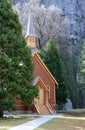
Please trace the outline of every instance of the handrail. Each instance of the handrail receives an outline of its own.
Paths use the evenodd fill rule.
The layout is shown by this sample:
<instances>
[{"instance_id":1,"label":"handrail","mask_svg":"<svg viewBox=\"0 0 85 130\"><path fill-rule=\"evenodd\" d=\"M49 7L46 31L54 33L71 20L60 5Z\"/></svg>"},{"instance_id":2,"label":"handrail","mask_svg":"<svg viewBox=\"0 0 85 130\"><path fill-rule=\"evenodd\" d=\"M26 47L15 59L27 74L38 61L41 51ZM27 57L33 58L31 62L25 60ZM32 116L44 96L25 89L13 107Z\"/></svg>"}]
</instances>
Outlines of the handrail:
<instances>
[{"instance_id":1,"label":"handrail","mask_svg":"<svg viewBox=\"0 0 85 130\"><path fill-rule=\"evenodd\" d=\"M38 103L35 99L34 102L34 104L37 110L38 114L40 114Z\"/></svg>"},{"instance_id":2,"label":"handrail","mask_svg":"<svg viewBox=\"0 0 85 130\"><path fill-rule=\"evenodd\" d=\"M35 106L37 110L38 114L40 114L39 109L39 108L35 103Z\"/></svg>"},{"instance_id":3,"label":"handrail","mask_svg":"<svg viewBox=\"0 0 85 130\"><path fill-rule=\"evenodd\" d=\"M51 114L53 113L52 110L52 108L48 102L49 101L46 101L46 105L48 108Z\"/></svg>"}]
</instances>

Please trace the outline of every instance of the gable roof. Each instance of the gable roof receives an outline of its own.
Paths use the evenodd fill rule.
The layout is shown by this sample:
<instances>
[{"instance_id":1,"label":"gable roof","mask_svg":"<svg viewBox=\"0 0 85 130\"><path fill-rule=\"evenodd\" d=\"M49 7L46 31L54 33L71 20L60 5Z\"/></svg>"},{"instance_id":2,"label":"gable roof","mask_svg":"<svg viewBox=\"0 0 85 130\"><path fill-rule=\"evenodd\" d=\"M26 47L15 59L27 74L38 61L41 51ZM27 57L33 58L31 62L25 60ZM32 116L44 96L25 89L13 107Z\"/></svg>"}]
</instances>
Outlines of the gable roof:
<instances>
[{"instance_id":1,"label":"gable roof","mask_svg":"<svg viewBox=\"0 0 85 130\"><path fill-rule=\"evenodd\" d=\"M37 81L39 80L39 76L38 76L34 77L34 78L31 82L32 85L36 85Z\"/></svg>"},{"instance_id":2,"label":"gable roof","mask_svg":"<svg viewBox=\"0 0 85 130\"><path fill-rule=\"evenodd\" d=\"M57 85L58 85L58 83L49 70L45 64L40 57L37 52L34 52L33 54L33 58L35 56L38 60L39 62L42 66L45 71L51 80Z\"/></svg>"},{"instance_id":3,"label":"gable roof","mask_svg":"<svg viewBox=\"0 0 85 130\"><path fill-rule=\"evenodd\" d=\"M32 85L36 85L38 82L39 81L40 81L46 90L49 91L49 89L48 89L43 81L40 76L36 76L36 78L35 76L31 83Z\"/></svg>"}]
</instances>

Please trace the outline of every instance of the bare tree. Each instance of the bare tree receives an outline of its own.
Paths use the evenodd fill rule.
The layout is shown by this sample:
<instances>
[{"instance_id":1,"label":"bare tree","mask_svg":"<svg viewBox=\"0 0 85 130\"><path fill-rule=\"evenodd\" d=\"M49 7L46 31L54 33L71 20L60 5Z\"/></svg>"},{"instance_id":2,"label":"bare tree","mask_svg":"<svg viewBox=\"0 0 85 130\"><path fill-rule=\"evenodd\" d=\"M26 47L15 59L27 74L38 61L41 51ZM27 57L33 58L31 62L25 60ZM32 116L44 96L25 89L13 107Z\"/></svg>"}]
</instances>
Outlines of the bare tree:
<instances>
[{"instance_id":1,"label":"bare tree","mask_svg":"<svg viewBox=\"0 0 85 130\"><path fill-rule=\"evenodd\" d=\"M34 7L34 4L30 4L30 10L32 14L32 19L33 17L34 25L36 30L37 36L38 34L39 43L40 47L39 45L40 49L43 43L44 46L44 44L48 39L52 37L53 38L57 41L59 42L60 39L64 39L63 40L67 39L69 33L68 32L67 27L68 23L68 19L65 17L61 17L62 13L60 9L56 6L51 6L47 8L44 7L44 5L39 6L41 5L37 4Z\"/></svg>"},{"instance_id":2,"label":"bare tree","mask_svg":"<svg viewBox=\"0 0 85 130\"><path fill-rule=\"evenodd\" d=\"M29 3L28 2L24 2L22 5L19 1L16 5L13 5L14 12L15 10L17 14L18 12L20 22L21 22L23 30L22 29L23 32L24 37L26 35L27 25L28 21L29 9Z\"/></svg>"},{"instance_id":3,"label":"bare tree","mask_svg":"<svg viewBox=\"0 0 85 130\"><path fill-rule=\"evenodd\" d=\"M14 8L18 13L20 17L20 20L23 26L23 31L24 35L26 34L26 30L28 19L28 15L30 11L32 17L35 29L38 39L39 48L41 48L51 36L53 38L58 42L61 40L59 39L63 39L64 42L67 39L68 35L69 34L67 29L68 27L68 19L66 17L62 17L62 13L60 9L56 6L51 6L47 8L43 5L40 5L37 1L36 3L32 2L26 2L22 5L19 4L21 3L17 3L14 7Z\"/></svg>"}]
</instances>

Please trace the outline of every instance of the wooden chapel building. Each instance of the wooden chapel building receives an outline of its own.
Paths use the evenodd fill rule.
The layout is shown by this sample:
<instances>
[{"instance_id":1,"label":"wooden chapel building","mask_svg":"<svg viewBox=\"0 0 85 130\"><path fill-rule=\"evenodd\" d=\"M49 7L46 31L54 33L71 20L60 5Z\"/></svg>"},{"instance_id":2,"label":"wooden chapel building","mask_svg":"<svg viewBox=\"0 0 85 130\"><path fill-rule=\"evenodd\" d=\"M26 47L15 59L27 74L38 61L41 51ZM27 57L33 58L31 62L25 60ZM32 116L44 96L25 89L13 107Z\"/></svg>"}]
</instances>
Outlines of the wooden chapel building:
<instances>
[{"instance_id":1,"label":"wooden chapel building","mask_svg":"<svg viewBox=\"0 0 85 130\"><path fill-rule=\"evenodd\" d=\"M34 65L34 78L32 82L33 85L37 85L39 88L39 95L38 97L34 99L33 104L30 108L28 105L28 107L24 105L21 101L18 101L16 105L18 110L23 110L21 111L29 110L35 113L40 114L53 114L53 113L56 109L56 101L55 88L58 84L57 82L51 73L48 69L45 64L40 57L37 52L36 43L36 38L35 31L30 14L29 16L28 27L26 36L25 37L25 38L27 42L27 47L28 45L31 49L32 53L32 58Z\"/></svg>"}]
</instances>

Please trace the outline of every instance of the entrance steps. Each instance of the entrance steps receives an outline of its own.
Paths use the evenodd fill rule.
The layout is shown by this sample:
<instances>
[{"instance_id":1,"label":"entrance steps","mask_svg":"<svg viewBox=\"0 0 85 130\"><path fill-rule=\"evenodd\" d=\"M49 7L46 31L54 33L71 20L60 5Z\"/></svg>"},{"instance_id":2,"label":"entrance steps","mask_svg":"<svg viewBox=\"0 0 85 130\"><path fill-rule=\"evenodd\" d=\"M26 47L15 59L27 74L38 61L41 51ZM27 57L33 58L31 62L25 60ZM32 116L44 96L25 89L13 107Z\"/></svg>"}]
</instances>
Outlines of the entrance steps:
<instances>
[{"instance_id":1,"label":"entrance steps","mask_svg":"<svg viewBox=\"0 0 85 130\"><path fill-rule=\"evenodd\" d=\"M49 110L46 105L39 105L39 114L42 115L46 115L51 114Z\"/></svg>"}]
</instances>

